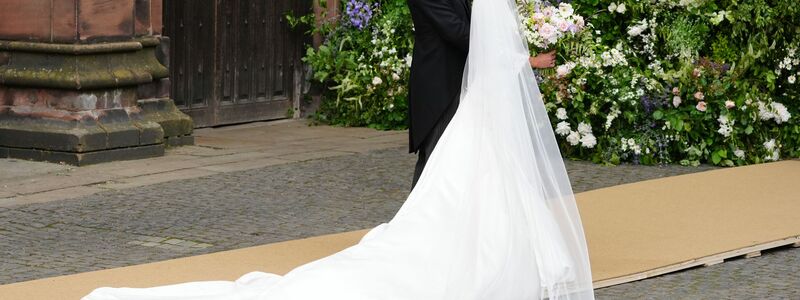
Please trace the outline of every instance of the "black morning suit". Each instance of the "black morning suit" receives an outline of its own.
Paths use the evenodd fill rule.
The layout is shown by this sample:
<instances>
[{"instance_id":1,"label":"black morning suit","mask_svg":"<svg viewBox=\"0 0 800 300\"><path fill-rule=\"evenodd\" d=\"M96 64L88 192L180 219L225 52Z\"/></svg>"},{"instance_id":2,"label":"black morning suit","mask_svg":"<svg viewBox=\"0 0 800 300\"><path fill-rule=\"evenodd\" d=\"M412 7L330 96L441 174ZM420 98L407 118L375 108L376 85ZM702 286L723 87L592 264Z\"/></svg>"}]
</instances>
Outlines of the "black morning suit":
<instances>
[{"instance_id":1,"label":"black morning suit","mask_svg":"<svg viewBox=\"0 0 800 300\"><path fill-rule=\"evenodd\" d=\"M462 77L469 47L470 5L468 0L407 0L415 28L414 36L415 40L409 86L409 117L410 121L409 138L410 152L417 152L419 156L413 182L415 186L429 156L447 125L453 117L458 105L462 83Z\"/></svg>"}]
</instances>

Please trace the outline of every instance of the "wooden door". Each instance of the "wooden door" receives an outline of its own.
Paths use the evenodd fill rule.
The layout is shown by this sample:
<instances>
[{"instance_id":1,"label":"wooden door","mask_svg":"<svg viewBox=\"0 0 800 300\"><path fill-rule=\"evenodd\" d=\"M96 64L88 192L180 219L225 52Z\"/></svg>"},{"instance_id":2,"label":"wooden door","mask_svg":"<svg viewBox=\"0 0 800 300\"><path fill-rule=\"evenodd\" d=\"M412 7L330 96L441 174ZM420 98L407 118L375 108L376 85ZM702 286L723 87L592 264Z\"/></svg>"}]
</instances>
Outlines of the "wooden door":
<instances>
[{"instance_id":1,"label":"wooden door","mask_svg":"<svg viewBox=\"0 0 800 300\"><path fill-rule=\"evenodd\" d=\"M291 117L299 102L301 59L306 38L301 31L290 29L285 19L285 14L290 11L298 15L308 13L311 9L311 0L165 0L165 35L171 37L170 66L172 85L172 97L182 110L191 116L198 127L277 119Z\"/></svg>"}]
</instances>

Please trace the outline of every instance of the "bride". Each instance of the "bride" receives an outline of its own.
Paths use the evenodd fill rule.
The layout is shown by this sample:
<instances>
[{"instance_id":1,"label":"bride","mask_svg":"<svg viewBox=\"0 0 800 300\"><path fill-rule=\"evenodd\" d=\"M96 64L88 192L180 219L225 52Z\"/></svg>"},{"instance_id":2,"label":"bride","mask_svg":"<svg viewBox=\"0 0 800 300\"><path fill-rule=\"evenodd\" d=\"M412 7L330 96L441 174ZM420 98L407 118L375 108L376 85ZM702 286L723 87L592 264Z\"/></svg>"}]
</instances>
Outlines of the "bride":
<instances>
[{"instance_id":1,"label":"bride","mask_svg":"<svg viewBox=\"0 0 800 300\"><path fill-rule=\"evenodd\" d=\"M373 229L356 245L332 255L296 268L284 276L255 272L247 274L234 282L197 282L143 289L121 288L98 288L83 300L238 299L501 299L594 299L586 244L579 216L567 174L529 62L529 51L521 36L515 0L474 0L468 60L463 80L463 90L458 110L440 139L415 187L404 204L392 220Z\"/></svg>"}]
</instances>

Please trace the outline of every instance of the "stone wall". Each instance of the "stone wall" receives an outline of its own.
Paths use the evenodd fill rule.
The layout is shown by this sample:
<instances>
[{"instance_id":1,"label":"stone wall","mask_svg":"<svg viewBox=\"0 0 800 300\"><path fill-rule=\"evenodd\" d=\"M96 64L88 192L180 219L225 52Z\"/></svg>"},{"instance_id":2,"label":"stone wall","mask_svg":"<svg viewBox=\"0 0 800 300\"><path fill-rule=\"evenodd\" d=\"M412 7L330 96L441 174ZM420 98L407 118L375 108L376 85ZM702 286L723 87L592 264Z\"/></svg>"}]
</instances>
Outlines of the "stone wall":
<instances>
[{"instance_id":1,"label":"stone wall","mask_svg":"<svg viewBox=\"0 0 800 300\"><path fill-rule=\"evenodd\" d=\"M178 111L169 97L168 40L161 37L162 2L158 0L6 0L0 2L0 156L80 164L163 155L165 146L193 143L191 118Z\"/></svg>"}]
</instances>

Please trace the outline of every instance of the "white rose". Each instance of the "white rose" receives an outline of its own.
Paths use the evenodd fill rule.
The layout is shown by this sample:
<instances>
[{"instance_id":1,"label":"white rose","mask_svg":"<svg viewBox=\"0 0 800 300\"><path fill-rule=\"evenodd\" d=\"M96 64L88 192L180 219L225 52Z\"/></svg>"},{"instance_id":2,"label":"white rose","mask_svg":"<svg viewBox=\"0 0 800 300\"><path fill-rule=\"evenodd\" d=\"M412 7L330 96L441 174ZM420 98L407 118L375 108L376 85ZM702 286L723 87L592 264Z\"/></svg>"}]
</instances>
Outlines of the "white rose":
<instances>
[{"instance_id":1,"label":"white rose","mask_svg":"<svg viewBox=\"0 0 800 300\"><path fill-rule=\"evenodd\" d=\"M674 96L676 97L672 97L672 106L673 106L677 107L681 105L681 102L683 102L683 100L681 100L681 96Z\"/></svg>"},{"instance_id":2,"label":"white rose","mask_svg":"<svg viewBox=\"0 0 800 300\"><path fill-rule=\"evenodd\" d=\"M625 13L626 9L625 5L624 3L620 3L617 7L616 11L621 14Z\"/></svg>"},{"instance_id":3,"label":"white rose","mask_svg":"<svg viewBox=\"0 0 800 300\"><path fill-rule=\"evenodd\" d=\"M787 78L787 79L790 84L794 84L796 81L796 77L793 75L792 75Z\"/></svg>"},{"instance_id":4,"label":"white rose","mask_svg":"<svg viewBox=\"0 0 800 300\"><path fill-rule=\"evenodd\" d=\"M373 78L372 83L373 85L377 86L383 83L382 79L381 78L376 76L376 77Z\"/></svg>"},{"instance_id":5,"label":"white rose","mask_svg":"<svg viewBox=\"0 0 800 300\"><path fill-rule=\"evenodd\" d=\"M569 71L567 66L565 65L559 65L556 70L556 74L558 78L562 78L568 75Z\"/></svg>"},{"instance_id":6,"label":"white rose","mask_svg":"<svg viewBox=\"0 0 800 300\"><path fill-rule=\"evenodd\" d=\"M574 10L572 6L570 4L566 3L560 3L559 5L559 9L562 15L567 16L569 16L573 14Z\"/></svg>"},{"instance_id":7,"label":"white rose","mask_svg":"<svg viewBox=\"0 0 800 300\"><path fill-rule=\"evenodd\" d=\"M394 73L392 75L392 79L396 81L400 80L400 76L398 74Z\"/></svg>"},{"instance_id":8,"label":"white rose","mask_svg":"<svg viewBox=\"0 0 800 300\"><path fill-rule=\"evenodd\" d=\"M617 9L617 4L615 3L611 3L608 8L609 12L614 13Z\"/></svg>"},{"instance_id":9,"label":"white rose","mask_svg":"<svg viewBox=\"0 0 800 300\"><path fill-rule=\"evenodd\" d=\"M595 136L591 134L587 134L580 139L580 141L583 147L588 148L593 148L597 143L596 137Z\"/></svg>"},{"instance_id":10,"label":"white rose","mask_svg":"<svg viewBox=\"0 0 800 300\"><path fill-rule=\"evenodd\" d=\"M763 145L766 149L770 151L774 150L776 146L776 142L775 139L771 139L763 144Z\"/></svg>"},{"instance_id":11,"label":"white rose","mask_svg":"<svg viewBox=\"0 0 800 300\"><path fill-rule=\"evenodd\" d=\"M627 32L628 35L634 37L639 35L643 32L643 28L637 26L633 26L632 28L631 26Z\"/></svg>"},{"instance_id":12,"label":"white rose","mask_svg":"<svg viewBox=\"0 0 800 300\"><path fill-rule=\"evenodd\" d=\"M592 126L584 122L580 122L578 126L578 132L582 135L587 135L592 133Z\"/></svg>"},{"instance_id":13,"label":"white rose","mask_svg":"<svg viewBox=\"0 0 800 300\"><path fill-rule=\"evenodd\" d=\"M560 120L566 120L567 118L567 113L566 109L562 108L558 108L556 112L556 117Z\"/></svg>"},{"instance_id":14,"label":"white rose","mask_svg":"<svg viewBox=\"0 0 800 300\"><path fill-rule=\"evenodd\" d=\"M559 123L558 123L555 131L557 135L564 136L569 135L571 132L570 124L567 122L563 121Z\"/></svg>"},{"instance_id":15,"label":"white rose","mask_svg":"<svg viewBox=\"0 0 800 300\"><path fill-rule=\"evenodd\" d=\"M575 131L571 131L567 137L566 138L567 141L573 146L575 146L579 144L580 142L580 135L579 133Z\"/></svg>"},{"instance_id":16,"label":"white rose","mask_svg":"<svg viewBox=\"0 0 800 300\"><path fill-rule=\"evenodd\" d=\"M745 157L745 152L743 150L739 149L738 149L734 151L734 155L738 158L740 159L744 159Z\"/></svg>"}]
</instances>

